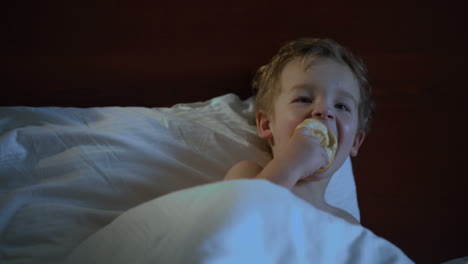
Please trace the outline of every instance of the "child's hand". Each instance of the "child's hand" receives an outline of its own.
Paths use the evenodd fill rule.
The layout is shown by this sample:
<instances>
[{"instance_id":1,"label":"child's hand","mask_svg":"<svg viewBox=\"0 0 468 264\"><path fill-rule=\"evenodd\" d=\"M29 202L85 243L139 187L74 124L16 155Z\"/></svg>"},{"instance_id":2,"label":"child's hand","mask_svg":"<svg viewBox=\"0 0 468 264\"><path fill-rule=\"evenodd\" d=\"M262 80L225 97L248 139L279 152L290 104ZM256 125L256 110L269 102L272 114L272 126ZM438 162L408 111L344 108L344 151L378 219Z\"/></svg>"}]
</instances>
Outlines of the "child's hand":
<instances>
[{"instance_id":1,"label":"child's hand","mask_svg":"<svg viewBox=\"0 0 468 264\"><path fill-rule=\"evenodd\" d=\"M284 146L282 149L278 149L275 157L263 170L259 175L259 178L265 178L290 189L300 180L304 178L312 175L318 170L327 166L329 159L326 150L322 147L317 139L308 133L307 128L301 128L296 130L294 134Z\"/></svg>"},{"instance_id":2,"label":"child's hand","mask_svg":"<svg viewBox=\"0 0 468 264\"><path fill-rule=\"evenodd\" d=\"M290 165L290 167L293 173L298 175L300 179L313 175L318 169L328 166L329 159L326 150L322 147L317 139L309 133L307 128L299 128L290 139L283 149L278 149L278 158Z\"/></svg>"}]
</instances>

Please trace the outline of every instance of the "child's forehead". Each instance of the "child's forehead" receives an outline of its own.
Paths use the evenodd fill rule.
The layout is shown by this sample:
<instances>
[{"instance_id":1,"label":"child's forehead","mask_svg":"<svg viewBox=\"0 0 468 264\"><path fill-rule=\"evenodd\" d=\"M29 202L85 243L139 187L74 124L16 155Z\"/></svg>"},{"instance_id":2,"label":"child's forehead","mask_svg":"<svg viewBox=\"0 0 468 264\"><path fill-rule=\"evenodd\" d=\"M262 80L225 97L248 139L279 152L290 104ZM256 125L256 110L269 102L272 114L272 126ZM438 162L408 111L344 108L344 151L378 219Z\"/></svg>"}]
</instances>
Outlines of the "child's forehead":
<instances>
[{"instance_id":1,"label":"child's forehead","mask_svg":"<svg viewBox=\"0 0 468 264\"><path fill-rule=\"evenodd\" d=\"M326 66L330 67L339 68L343 67L348 68L344 63L334 58L317 55L306 56L296 57L287 62L283 68L283 73L286 68L292 68L296 70L303 71L307 71L312 70Z\"/></svg>"},{"instance_id":2,"label":"child's forehead","mask_svg":"<svg viewBox=\"0 0 468 264\"><path fill-rule=\"evenodd\" d=\"M359 84L356 77L352 71L347 65L332 58L317 56L312 56L310 57L301 57L295 58L287 63L280 74L279 82L281 91L284 92L300 89L313 89L318 86L325 87L333 86L334 87L338 87L343 90L355 91L359 96Z\"/></svg>"},{"instance_id":3,"label":"child's forehead","mask_svg":"<svg viewBox=\"0 0 468 264\"><path fill-rule=\"evenodd\" d=\"M288 62L284 67L280 75L280 81L296 82L325 79L341 81L345 80L349 81L356 78L355 77L350 68L345 64L331 58L323 57L313 57L307 58L296 58Z\"/></svg>"}]
</instances>

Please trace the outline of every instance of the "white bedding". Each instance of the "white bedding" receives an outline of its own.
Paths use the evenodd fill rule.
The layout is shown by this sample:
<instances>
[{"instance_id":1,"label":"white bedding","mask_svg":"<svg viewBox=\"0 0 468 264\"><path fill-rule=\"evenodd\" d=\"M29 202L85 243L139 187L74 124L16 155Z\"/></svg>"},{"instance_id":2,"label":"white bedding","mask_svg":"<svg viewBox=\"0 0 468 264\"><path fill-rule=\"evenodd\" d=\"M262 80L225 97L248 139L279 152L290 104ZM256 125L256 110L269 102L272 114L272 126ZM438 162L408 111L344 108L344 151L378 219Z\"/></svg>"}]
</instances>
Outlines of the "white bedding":
<instances>
[{"instance_id":1,"label":"white bedding","mask_svg":"<svg viewBox=\"0 0 468 264\"><path fill-rule=\"evenodd\" d=\"M352 224L317 209L299 198L286 189L264 180L236 180L191 188L167 195L141 205L123 214L109 225L94 234L77 248L70 256L67 264L87 264L110 263L116 264L137 263L141 264L162 263L180 264L191 263L222 264L253 263L281 264L318 263L413 263L398 248L359 225Z\"/></svg>"},{"instance_id":2,"label":"white bedding","mask_svg":"<svg viewBox=\"0 0 468 264\"><path fill-rule=\"evenodd\" d=\"M131 208L171 192L221 180L228 169L239 160L249 159L264 164L270 159L256 135L251 99L242 102L236 95L229 94L205 102L177 105L171 108L154 108L132 107L67 108L45 107L41 108L21 107L0 107L0 263L59 263L81 242ZM326 198L330 203L347 211L359 219L354 180L349 159L336 174L327 189ZM159 216L153 216L156 222Z\"/></svg>"}]
</instances>

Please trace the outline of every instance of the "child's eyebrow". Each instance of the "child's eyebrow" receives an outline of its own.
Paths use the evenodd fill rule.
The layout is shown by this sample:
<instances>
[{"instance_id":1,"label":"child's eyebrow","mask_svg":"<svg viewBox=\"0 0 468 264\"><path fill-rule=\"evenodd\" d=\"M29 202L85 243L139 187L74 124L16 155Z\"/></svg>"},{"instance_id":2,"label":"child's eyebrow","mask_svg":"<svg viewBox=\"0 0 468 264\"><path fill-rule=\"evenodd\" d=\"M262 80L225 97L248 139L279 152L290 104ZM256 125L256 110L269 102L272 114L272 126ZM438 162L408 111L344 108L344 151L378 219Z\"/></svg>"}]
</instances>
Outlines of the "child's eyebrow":
<instances>
[{"instance_id":1,"label":"child's eyebrow","mask_svg":"<svg viewBox=\"0 0 468 264\"><path fill-rule=\"evenodd\" d=\"M355 105L357 105L358 101L348 90L343 89L339 89L336 94L340 97L344 97L349 99L352 100ZM294 92L298 90L315 90L316 88L316 86L315 85L307 84L297 84L295 85L294 85L290 91L290 92Z\"/></svg>"},{"instance_id":2,"label":"child's eyebrow","mask_svg":"<svg viewBox=\"0 0 468 264\"><path fill-rule=\"evenodd\" d=\"M294 85L290 91L293 92L299 90L314 90L317 88L313 85L309 84L297 84L295 85Z\"/></svg>"},{"instance_id":3,"label":"child's eyebrow","mask_svg":"<svg viewBox=\"0 0 468 264\"><path fill-rule=\"evenodd\" d=\"M340 96L345 97L353 101L353 102L356 106L358 101L349 91L345 90L340 90L336 93Z\"/></svg>"}]
</instances>

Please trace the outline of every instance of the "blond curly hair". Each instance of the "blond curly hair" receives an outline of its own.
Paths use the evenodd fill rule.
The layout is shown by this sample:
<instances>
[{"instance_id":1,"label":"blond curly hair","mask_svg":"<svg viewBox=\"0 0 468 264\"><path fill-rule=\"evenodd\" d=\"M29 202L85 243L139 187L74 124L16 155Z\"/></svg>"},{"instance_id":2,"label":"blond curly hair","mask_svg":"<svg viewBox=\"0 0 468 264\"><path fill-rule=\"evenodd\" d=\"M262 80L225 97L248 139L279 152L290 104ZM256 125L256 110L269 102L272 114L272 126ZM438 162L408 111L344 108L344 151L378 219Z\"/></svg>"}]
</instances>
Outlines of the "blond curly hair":
<instances>
[{"instance_id":1,"label":"blond curly hair","mask_svg":"<svg viewBox=\"0 0 468 264\"><path fill-rule=\"evenodd\" d=\"M299 58L306 60L313 56L323 57L332 59L349 67L358 81L360 90L360 101L358 106L359 120L359 130L369 131L370 123L374 104L371 98L371 88L368 81L367 74L367 70L362 60L353 55L351 52L331 39L307 38L303 38L286 43L270 61L267 65L261 66L257 71L252 82L252 86L255 97L255 112L262 111L268 114L273 114L273 103L279 94L281 89L278 84L279 77L286 64L294 59Z\"/></svg>"}]
</instances>

